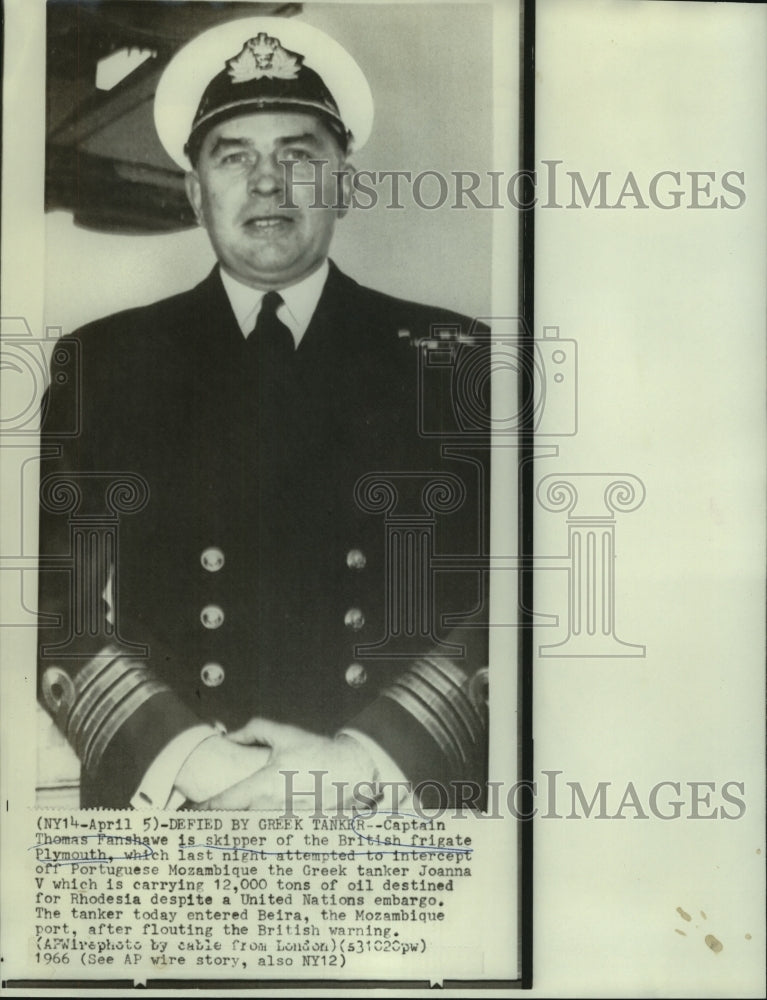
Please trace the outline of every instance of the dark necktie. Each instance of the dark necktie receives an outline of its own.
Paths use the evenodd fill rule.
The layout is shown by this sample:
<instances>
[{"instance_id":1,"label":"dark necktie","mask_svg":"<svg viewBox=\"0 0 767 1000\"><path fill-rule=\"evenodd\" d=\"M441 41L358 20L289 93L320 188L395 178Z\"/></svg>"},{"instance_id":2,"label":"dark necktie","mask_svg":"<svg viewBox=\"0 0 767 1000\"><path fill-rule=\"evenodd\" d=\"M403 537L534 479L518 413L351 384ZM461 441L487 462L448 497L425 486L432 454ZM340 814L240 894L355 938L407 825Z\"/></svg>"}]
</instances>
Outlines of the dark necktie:
<instances>
[{"instance_id":1,"label":"dark necktie","mask_svg":"<svg viewBox=\"0 0 767 1000\"><path fill-rule=\"evenodd\" d=\"M293 337L289 329L276 315L277 310L284 300L277 291L268 291L263 297L255 326L247 341L248 353L255 357L257 364L267 367L288 362L295 350Z\"/></svg>"}]
</instances>

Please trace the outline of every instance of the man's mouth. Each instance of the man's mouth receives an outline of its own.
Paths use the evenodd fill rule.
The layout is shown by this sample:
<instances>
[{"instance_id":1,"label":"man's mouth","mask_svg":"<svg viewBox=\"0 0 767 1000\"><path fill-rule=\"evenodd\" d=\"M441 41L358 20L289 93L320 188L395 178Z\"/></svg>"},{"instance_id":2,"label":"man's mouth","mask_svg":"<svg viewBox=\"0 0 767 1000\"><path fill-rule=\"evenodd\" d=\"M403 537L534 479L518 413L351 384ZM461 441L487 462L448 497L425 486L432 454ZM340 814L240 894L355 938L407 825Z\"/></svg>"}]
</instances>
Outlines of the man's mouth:
<instances>
[{"instance_id":1,"label":"man's mouth","mask_svg":"<svg viewBox=\"0 0 767 1000\"><path fill-rule=\"evenodd\" d=\"M291 219L285 216L255 216L246 220L244 224L246 228L256 231L264 231L277 230L286 227L292 223Z\"/></svg>"}]
</instances>

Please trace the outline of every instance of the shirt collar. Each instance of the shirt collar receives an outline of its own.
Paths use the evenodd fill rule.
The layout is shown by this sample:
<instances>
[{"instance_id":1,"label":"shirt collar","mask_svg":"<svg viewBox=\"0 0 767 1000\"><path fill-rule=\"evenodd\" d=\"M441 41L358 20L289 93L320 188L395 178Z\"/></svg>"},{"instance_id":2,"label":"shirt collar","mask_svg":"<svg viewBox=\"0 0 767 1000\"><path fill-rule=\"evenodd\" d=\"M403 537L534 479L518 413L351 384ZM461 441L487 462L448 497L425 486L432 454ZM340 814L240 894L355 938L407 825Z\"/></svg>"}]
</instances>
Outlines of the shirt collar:
<instances>
[{"instance_id":1,"label":"shirt collar","mask_svg":"<svg viewBox=\"0 0 767 1000\"><path fill-rule=\"evenodd\" d=\"M328 275L329 266L326 258L320 267L299 282L279 290L283 300L277 311L277 316L290 329L297 348L305 334L318 303ZM220 267L219 272L238 324L244 337L248 337L254 328L264 294L263 290L255 289L242 283Z\"/></svg>"}]
</instances>

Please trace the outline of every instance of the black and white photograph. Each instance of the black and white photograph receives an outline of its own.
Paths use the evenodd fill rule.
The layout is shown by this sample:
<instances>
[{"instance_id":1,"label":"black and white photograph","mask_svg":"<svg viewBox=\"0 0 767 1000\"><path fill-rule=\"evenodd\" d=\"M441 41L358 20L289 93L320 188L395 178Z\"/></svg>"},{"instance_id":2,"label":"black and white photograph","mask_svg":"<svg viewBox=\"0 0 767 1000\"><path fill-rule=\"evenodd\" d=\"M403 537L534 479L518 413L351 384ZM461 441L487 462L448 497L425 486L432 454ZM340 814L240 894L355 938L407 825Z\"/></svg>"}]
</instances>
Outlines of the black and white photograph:
<instances>
[{"instance_id":1,"label":"black and white photograph","mask_svg":"<svg viewBox=\"0 0 767 1000\"><path fill-rule=\"evenodd\" d=\"M392 107L388 80L381 79L379 109L363 69L339 42L303 17L300 5L281 6L282 19L238 5L52 4L49 9L47 200L56 217L54 241L78 243L63 227L84 227L102 255L132 232L135 251L149 258L162 235L197 226L204 238L165 252L174 295L91 321L56 345L41 434L46 457L41 459L40 696L81 761L80 806L276 808L324 769L325 805L354 801L355 786L383 781L431 782L420 795L446 805L457 796L481 806L487 761L490 452L489 344L487 327L474 316L390 294L398 266L414 274L413 295L441 294L425 276L441 271L443 291L459 304L464 284L482 316L489 315L490 225L463 220L463 241L437 215L449 163L420 124L430 104L463 98L463 144L475 168L491 154L491 74L476 57L490 48L491 6L458 7L449 24L432 9L344 8L349 36L373 15L391 28L392 44L372 72L392 78L414 103ZM346 239L352 274L335 262L334 235L352 211L358 229L377 228L374 248ZM386 221L408 197L411 228L432 230L419 260ZM81 301L69 270L51 266L52 296ZM177 292L195 271L184 250L214 255L215 266L193 287ZM172 56L169 61L137 45L153 29ZM460 38L477 42L473 67L456 58ZM381 169L366 145L377 125ZM92 59L90 91L74 73ZM443 91L424 92L433 82L437 55ZM438 156L442 172L411 169ZM411 33L431 42L428 60Z\"/></svg>"},{"instance_id":2,"label":"black and white photograph","mask_svg":"<svg viewBox=\"0 0 767 1000\"><path fill-rule=\"evenodd\" d=\"M229 994L459 996L763 997L765 984L764 829L765 451L767 5L697 0L469 0L450 2L187 0L5 0L2 122L0 725L0 992L10 996L225 992Z\"/></svg>"},{"instance_id":3,"label":"black and white photograph","mask_svg":"<svg viewBox=\"0 0 767 1000\"><path fill-rule=\"evenodd\" d=\"M23 469L24 488L38 490L36 808L130 811L128 819L84 819L76 836L49 832L42 814L34 856L54 882L64 867L118 884L125 859L152 859L166 829L180 834L170 878L132 882L136 896L74 878L72 916L83 922L142 898L127 924L79 924L81 934L136 935L136 946L94 948L96 956L153 971L202 962L215 974L272 968L284 978L308 979L335 965L345 978L520 978L515 817L498 800L517 780L518 607L502 599L494 653L490 647L490 604L516 585L508 566L499 592L491 581L491 490L510 483L501 535L514 560L517 439L516 211L504 192L512 192L520 112L513 88L496 102L494 84L518 73L518 10L492 5L165 3L111 0L46 5L43 321L39 457ZM443 942L460 939L461 913L491 880L505 888L497 901L494 937L510 950L448 959ZM492 312L503 301L507 383L498 403L491 398ZM53 920L37 936L41 965L78 954L77 943ZM484 833L506 857L472 865L472 831L450 819L491 816ZM496 476L493 422L500 411L504 449ZM175 912L149 905L155 898L183 907L207 897L206 908ZM393 920L423 935L394 941ZM499 722L490 759L492 688ZM227 917L247 941L227 942ZM200 895L205 879L222 894ZM206 936L195 920L214 921Z\"/></svg>"}]
</instances>

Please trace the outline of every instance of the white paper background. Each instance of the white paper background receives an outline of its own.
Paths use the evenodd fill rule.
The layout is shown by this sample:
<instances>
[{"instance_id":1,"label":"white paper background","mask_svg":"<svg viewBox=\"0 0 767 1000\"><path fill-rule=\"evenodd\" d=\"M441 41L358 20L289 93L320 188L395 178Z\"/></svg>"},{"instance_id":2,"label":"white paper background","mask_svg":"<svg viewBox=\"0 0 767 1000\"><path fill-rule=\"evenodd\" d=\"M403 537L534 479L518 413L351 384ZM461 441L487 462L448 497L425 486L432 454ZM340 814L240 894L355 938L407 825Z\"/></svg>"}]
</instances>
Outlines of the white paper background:
<instances>
[{"instance_id":1,"label":"white paper background","mask_svg":"<svg viewBox=\"0 0 767 1000\"><path fill-rule=\"evenodd\" d=\"M534 729L537 770L557 768L592 792L598 781L611 781L621 792L633 780L642 799L657 781L744 781L747 810L742 820L634 820L630 809L625 820L539 820L535 832L535 994L593 996L755 996L763 993L764 949L763 747L765 235L765 7L738 4L541 1L538 6L536 159L563 160L560 171L580 171L589 188L599 170L612 171L613 204L630 169L643 190L657 171L716 171L715 195L724 170L744 171L747 199L742 209L635 210L629 198L625 210L539 209L536 220L536 320L577 341L579 352L579 432L559 440L560 455L539 462L539 473L633 473L646 486L646 500L635 512L616 515L616 632L622 640L646 645L646 658L538 659L535 666ZM568 551L565 515L539 512L536 551L552 554ZM538 610L563 612L561 573L540 572L536 594ZM703 941L710 932L725 946L717 955ZM694 917L688 924L678 916L677 905Z\"/></svg>"}]
</instances>

